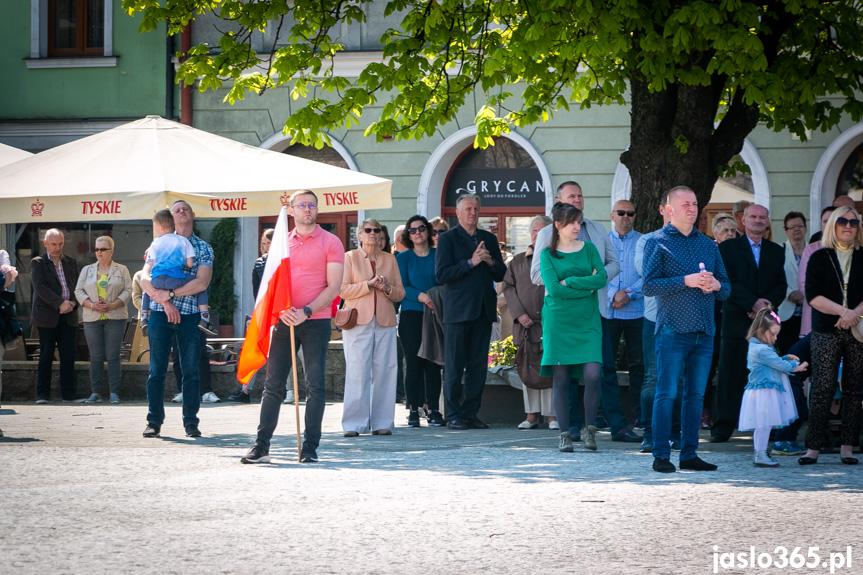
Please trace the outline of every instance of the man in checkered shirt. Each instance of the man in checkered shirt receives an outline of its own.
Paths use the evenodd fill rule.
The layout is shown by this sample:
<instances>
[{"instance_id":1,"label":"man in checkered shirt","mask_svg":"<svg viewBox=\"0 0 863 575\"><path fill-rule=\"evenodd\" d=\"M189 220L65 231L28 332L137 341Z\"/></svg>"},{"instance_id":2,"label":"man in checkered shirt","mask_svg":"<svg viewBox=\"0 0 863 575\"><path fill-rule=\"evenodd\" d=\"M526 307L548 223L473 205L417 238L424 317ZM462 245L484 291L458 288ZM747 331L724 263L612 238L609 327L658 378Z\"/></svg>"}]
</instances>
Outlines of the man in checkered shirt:
<instances>
[{"instance_id":1,"label":"man in checkered shirt","mask_svg":"<svg viewBox=\"0 0 863 575\"><path fill-rule=\"evenodd\" d=\"M172 205L171 210L178 234L188 238L195 250L194 265L187 273L191 280L183 286L174 290L159 290L152 287L149 274L153 263L149 261L145 266L140 286L151 297L151 311L149 323L150 368L147 386L149 409L147 417L148 424L143 433L143 437L158 437L165 417L164 403L165 379L171 347L175 336L182 370L183 422L187 437L199 437L201 433L198 428L199 420L197 414L200 407L200 380L198 364L201 351L201 341L198 328L200 315L195 294L207 289L212 278L213 260L213 251L210 245L193 234L193 224L195 215L188 203L180 200Z\"/></svg>"}]
</instances>

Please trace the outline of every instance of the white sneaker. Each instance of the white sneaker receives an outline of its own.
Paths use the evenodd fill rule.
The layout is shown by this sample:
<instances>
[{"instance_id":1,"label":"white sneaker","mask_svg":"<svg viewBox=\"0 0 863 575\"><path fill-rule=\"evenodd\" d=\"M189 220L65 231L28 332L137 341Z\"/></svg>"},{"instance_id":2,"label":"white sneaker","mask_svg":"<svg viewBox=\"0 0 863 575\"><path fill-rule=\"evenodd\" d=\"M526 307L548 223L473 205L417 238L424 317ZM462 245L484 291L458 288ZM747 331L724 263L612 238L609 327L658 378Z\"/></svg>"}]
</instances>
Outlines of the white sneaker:
<instances>
[{"instance_id":1,"label":"white sneaker","mask_svg":"<svg viewBox=\"0 0 863 575\"><path fill-rule=\"evenodd\" d=\"M173 397L172 402L173 403L182 403L183 399L183 395L181 391Z\"/></svg>"},{"instance_id":2,"label":"white sneaker","mask_svg":"<svg viewBox=\"0 0 863 575\"><path fill-rule=\"evenodd\" d=\"M286 404L293 404L294 402L294 397L293 390L288 388L287 392L286 397L283 403Z\"/></svg>"},{"instance_id":3,"label":"white sneaker","mask_svg":"<svg viewBox=\"0 0 863 575\"><path fill-rule=\"evenodd\" d=\"M560 428L559 424L557 420L553 420L548 423L548 428L551 430L559 430Z\"/></svg>"},{"instance_id":4,"label":"white sneaker","mask_svg":"<svg viewBox=\"0 0 863 575\"><path fill-rule=\"evenodd\" d=\"M212 392L208 392L202 396L201 401L203 403L218 403L221 401L217 395Z\"/></svg>"}]
</instances>

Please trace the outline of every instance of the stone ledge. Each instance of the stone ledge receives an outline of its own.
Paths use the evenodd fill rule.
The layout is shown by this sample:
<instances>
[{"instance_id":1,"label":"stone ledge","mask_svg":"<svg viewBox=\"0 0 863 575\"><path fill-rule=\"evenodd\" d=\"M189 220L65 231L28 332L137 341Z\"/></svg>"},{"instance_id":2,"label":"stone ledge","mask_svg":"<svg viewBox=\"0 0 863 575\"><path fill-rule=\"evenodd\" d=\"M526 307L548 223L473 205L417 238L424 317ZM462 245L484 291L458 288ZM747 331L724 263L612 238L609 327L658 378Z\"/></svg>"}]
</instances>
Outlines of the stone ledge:
<instances>
[{"instance_id":1,"label":"stone ledge","mask_svg":"<svg viewBox=\"0 0 863 575\"><path fill-rule=\"evenodd\" d=\"M7 361L2 364L3 378L2 401L35 401L35 387L37 367L37 361ZM329 343L325 372L327 397L327 401L341 401L343 397L345 366L342 341L333 341ZM149 372L149 363L122 363L122 376L119 393L121 400L140 401L146 400L146 382ZM214 392L223 399L241 387L236 378L236 363L227 365L211 365L211 385ZM79 395L88 394L90 390L89 377L89 362L79 361L75 363L75 375L77 383L77 391ZM52 367L52 398L60 398L59 379L59 361L54 360ZM166 396L175 393L177 389L173 371L169 366L166 376ZM262 391L263 373L256 378L252 391L252 399L259 399ZM102 396L108 396L107 374L103 375ZM303 394L303 372L301 367L298 374L301 397Z\"/></svg>"},{"instance_id":2,"label":"stone ledge","mask_svg":"<svg viewBox=\"0 0 863 575\"><path fill-rule=\"evenodd\" d=\"M486 385L508 385L518 390L522 390L523 384L515 368L504 368L497 372L489 370L486 381ZM617 374L619 385L621 387L629 387L629 372L625 371L618 371ZM579 385L583 386L583 382Z\"/></svg>"}]
</instances>

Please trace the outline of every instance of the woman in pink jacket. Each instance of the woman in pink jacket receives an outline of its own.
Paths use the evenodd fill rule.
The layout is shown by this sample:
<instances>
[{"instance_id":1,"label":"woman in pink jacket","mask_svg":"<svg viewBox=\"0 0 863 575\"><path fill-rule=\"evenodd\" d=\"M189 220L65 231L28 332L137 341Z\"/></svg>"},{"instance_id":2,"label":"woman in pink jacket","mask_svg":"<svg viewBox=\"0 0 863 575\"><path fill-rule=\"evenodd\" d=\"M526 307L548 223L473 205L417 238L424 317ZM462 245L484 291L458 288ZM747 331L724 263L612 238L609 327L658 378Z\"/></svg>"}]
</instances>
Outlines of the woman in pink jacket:
<instances>
[{"instance_id":1,"label":"woman in pink jacket","mask_svg":"<svg viewBox=\"0 0 863 575\"><path fill-rule=\"evenodd\" d=\"M342 424L345 437L354 437L370 431L375 435L391 435L394 424L397 372L396 337L396 313L394 303L402 300L405 294L395 256L380 249L378 239L383 228L375 219L366 219L358 227L359 249L348 252L345 257L344 275L340 295L345 301L345 307L357 309L357 326L343 332L346 373Z\"/></svg>"}]
</instances>

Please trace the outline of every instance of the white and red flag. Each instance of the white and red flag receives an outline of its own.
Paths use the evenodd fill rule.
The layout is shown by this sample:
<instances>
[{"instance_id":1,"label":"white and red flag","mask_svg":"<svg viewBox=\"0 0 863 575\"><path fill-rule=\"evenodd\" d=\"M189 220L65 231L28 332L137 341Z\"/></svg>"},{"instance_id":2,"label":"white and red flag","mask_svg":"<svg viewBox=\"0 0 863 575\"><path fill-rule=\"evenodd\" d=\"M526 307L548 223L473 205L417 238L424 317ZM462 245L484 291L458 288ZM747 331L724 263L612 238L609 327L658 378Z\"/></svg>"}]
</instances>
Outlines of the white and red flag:
<instances>
[{"instance_id":1,"label":"white and red flag","mask_svg":"<svg viewBox=\"0 0 863 575\"><path fill-rule=\"evenodd\" d=\"M279 320L280 313L291 306L291 279L287 209L282 207L278 217L254 309L239 359L237 376L240 383L247 384L254 373L266 363L270 347L271 329Z\"/></svg>"}]
</instances>

